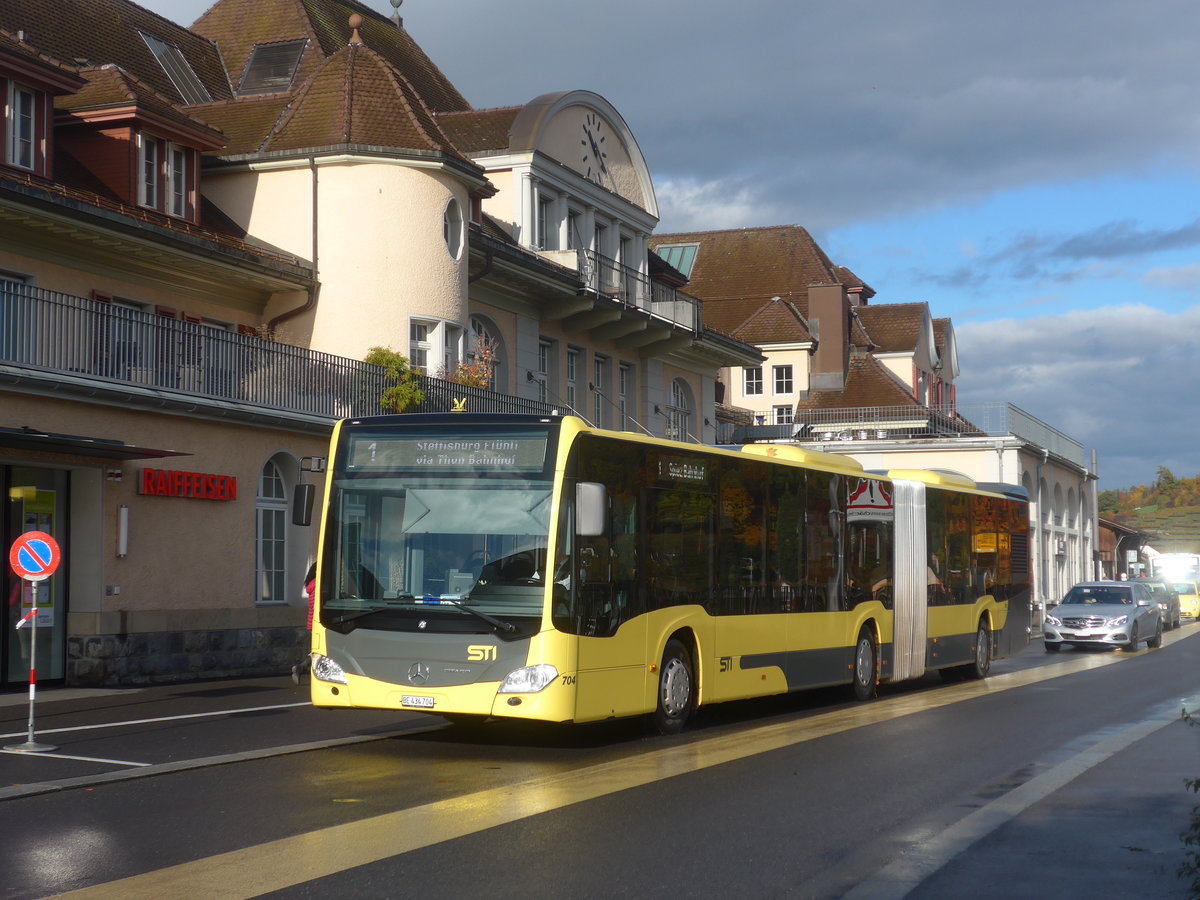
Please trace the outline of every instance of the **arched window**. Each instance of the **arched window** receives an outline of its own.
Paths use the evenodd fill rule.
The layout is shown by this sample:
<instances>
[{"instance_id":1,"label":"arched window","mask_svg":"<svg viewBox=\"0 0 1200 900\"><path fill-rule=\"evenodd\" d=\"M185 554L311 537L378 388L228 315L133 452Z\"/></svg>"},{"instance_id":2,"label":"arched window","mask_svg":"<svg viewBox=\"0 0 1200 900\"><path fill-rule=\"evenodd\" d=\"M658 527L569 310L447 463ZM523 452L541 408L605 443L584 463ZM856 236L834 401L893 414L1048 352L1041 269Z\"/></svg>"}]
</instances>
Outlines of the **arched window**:
<instances>
[{"instance_id":1,"label":"arched window","mask_svg":"<svg viewBox=\"0 0 1200 900\"><path fill-rule=\"evenodd\" d=\"M683 379L677 378L671 382L667 413L667 438L679 440L689 440L691 431L691 420L694 413L694 409L690 387Z\"/></svg>"},{"instance_id":2,"label":"arched window","mask_svg":"<svg viewBox=\"0 0 1200 900\"><path fill-rule=\"evenodd\" d=\"M287 601L286 587L287 537L287 485L281 469L274 459L266 461L260 474L256 499L256 586L256 603L283 603Z\"/></svg>"},{"instance_id":3,"label":"arched window","mask_svg":"<svg viewBox=\"0 0 1200 900\"><path fill-rule=\"evenodd\" d=\"M475 315L470 318L471 335L468 353L468 361L473 364L486 365L490 371L487 387L491 390L503 390L507 385L504 346L499 329L485 317Z\"/></svg>"}]
</instances>

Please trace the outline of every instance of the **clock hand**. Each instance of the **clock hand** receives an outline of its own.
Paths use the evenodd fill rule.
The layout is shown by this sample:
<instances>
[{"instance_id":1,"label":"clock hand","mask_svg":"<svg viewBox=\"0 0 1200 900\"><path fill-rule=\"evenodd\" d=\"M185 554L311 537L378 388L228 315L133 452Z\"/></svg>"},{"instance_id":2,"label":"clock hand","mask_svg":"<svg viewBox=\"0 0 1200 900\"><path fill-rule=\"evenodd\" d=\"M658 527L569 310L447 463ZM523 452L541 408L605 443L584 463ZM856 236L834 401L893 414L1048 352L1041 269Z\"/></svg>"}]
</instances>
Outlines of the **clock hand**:
<instances>
[{"instance_id":1,"label":"clock hand","mask_svg":"<svg viewBox=\"0 0 1200 900\"><path fill-rule=\"evenodd\" d=\"M600 171L607 172L607 170L604 158L590 130L586 132L592 149L593 155L599 167Z\"/></svg>"}]
</instances>

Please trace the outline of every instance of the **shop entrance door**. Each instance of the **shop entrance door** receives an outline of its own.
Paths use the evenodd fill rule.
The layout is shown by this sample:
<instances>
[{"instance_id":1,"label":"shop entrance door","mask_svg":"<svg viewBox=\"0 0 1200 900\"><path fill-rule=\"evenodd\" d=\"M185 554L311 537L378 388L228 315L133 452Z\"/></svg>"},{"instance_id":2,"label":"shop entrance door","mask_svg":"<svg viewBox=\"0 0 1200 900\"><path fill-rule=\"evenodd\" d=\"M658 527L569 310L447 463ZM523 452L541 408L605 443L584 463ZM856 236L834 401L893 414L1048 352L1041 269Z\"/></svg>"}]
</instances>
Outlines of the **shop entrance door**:
<instances>
[{"instance_id":1,"label":"shop entrance door","mask_svg":"<svg viewBox=\"0 0 1200 900\"><path fill-rule=\"evenodd\" d=\"M4 484L6 509L0 528L4 564L3 601L0 605L0 689L28 684L32 630L28 624L18 630L15 625L32 606L32 584L17 577L8 564L9 549L20 534L31 531L42 531L54 537L63 553L62 562L54 575L38 584L37 683L62 681L65 676L67 570L69 566L69 546L67 541L68 473L62 470L0 465L0 481Z\"/></svg>"}]
</instances>

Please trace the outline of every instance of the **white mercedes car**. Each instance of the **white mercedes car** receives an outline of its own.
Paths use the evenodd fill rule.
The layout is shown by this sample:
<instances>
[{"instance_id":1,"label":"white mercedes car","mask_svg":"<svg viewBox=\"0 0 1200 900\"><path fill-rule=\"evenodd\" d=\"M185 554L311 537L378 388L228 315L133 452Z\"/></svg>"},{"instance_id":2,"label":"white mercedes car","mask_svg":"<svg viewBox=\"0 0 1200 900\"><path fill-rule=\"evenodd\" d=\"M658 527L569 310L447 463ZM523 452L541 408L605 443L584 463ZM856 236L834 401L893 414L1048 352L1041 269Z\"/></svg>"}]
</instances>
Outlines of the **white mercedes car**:
<instances>
[{"instance_id":1,"label":"white mercedes car","mask_svg":"<svg viewBox=\"0 0 1200 900\"><path fill-rule=\"evenodd\" d=\"M1159 605L1144 584L1136 582L1086 582L1075 585L1058 605L1048 611L1042 628L1046 652L1058 652L1063 645L1120 647L1129 652L1135 652L1143 639L1149 648L1161 647L1163 626Z\"/></svg>"}]
</instances>

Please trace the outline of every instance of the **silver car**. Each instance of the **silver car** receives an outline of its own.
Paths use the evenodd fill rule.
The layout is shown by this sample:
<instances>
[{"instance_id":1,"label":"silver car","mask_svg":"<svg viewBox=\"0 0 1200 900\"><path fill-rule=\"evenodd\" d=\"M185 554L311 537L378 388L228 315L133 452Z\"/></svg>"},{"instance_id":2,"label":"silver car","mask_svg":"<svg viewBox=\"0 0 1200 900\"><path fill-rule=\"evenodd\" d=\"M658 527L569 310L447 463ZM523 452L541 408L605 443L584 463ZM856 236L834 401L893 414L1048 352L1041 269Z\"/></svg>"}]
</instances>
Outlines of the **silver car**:
<instances>
[{"instance_id":1,"label":"silver car","mask_svg":"<svg viewBox=\"0 0 1200 900\"><path fill-rule=\"evenodd\" d=\"M1048 611L1042 626L1046 652L1058 652L1062 645L1119 647L1130 652L1136 651L1140 641L1145 640L1149 648L1161 647L1163 626L1159 605L1144 584L1135 582L1085 582L1072 587L1061 603Z\"/></svg>"}]
</instances>

